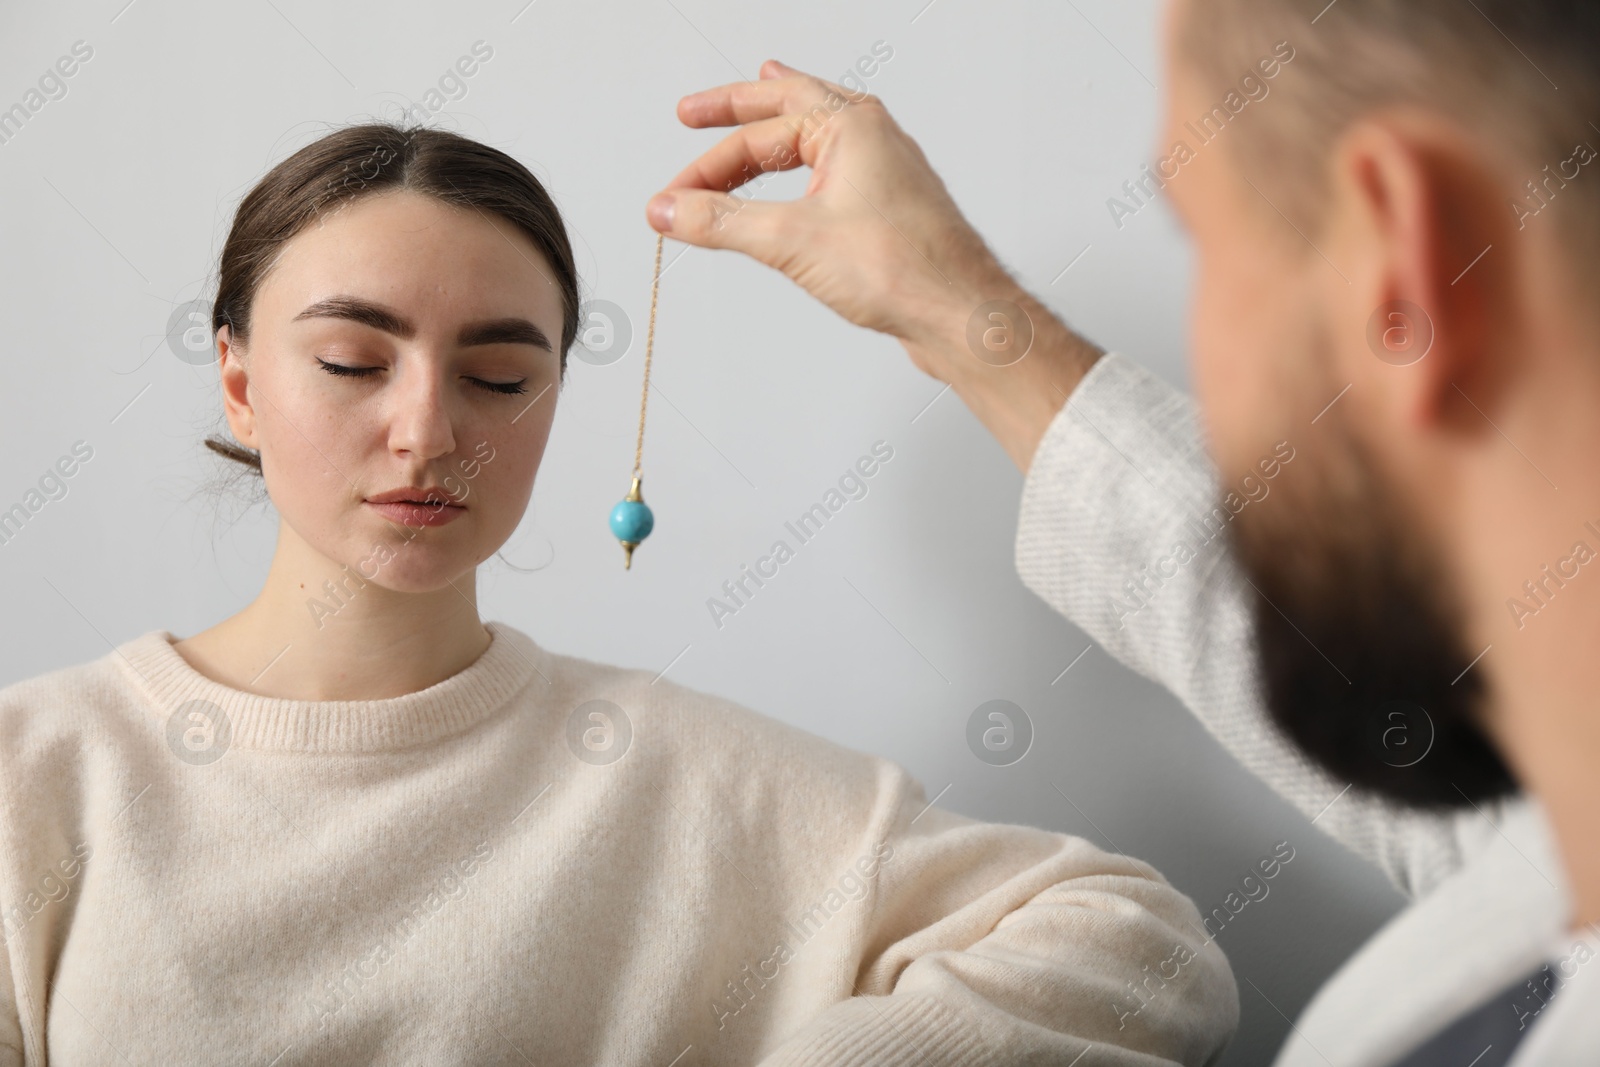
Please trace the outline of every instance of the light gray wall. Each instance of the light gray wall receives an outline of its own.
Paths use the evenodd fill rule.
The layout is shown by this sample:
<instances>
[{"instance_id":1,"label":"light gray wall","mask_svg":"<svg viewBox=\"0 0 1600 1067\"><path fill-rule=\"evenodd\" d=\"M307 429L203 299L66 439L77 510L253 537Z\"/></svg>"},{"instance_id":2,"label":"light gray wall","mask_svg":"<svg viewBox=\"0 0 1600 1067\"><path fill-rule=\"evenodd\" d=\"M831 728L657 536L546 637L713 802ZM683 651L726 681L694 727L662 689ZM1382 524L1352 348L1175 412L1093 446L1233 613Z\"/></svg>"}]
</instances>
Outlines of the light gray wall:
<instances>
[{"instance_id":1,"label":"light gray wall","mask_svg":"<svg viewBox=\"0 0 1600 1067\"><path fill-rule=\"evenodd\" d=\"M435 122L511 151L545 181L568 217L588 294L623 305L638 331L630 353L607 367L574 362L529 515L504 554L531 574L491 562L481 575L483 615L512 622L555 651L669 671L670 677L903 764L955 811L1072 832L1149 860L1208 911L1274 842L1290 840L1297 858L1220 936L1240 979L1243 1024L1226 1063L1263 1064L1320 980L1399 905L1397 894L1236 767L1168 695L1112 662L1089 641L1020 585L1011 560L1021 476L957 398L912 368L897 343L842 323L787 280L736 255L667 244L644 471L659 527L627 573L604 523L630 472L654 237L642 218L645 199L721 134L680 127L673 111L679 95L756 73L768 56L834 78L883 40L894 54L869 83L922 145L969 216L1018 275L1077 328L1183 385L1189 251L1163 203L1114 226L1105 202L1151 153L1159 111L1158 5L1150 0L1026 3L1019 0L826 0L756 6L719 0L560 0L330 5L310 0L135 0L0 6L0 108L17 101L80 39L94 54L0 151L0 308L9 349L0 401L0 508L10 507L80 438L95 455L0 553L0 591L8 610L0 683L86 660L150 628L189 635L236 611L258 592L275 536L275 518L208 493L215 465L199 440L221 426L214 367L184 364L164 344L170 310L205 291L236 200L275 162L332 126L388 114L416 101L479 39L495 51ZM880 438L895 454L855 500L735 616L716 628L705 603ZM981 765L965 742L968 715L995 697L1021 704L1038 730L1033 751L1009 769ZM773 180L761 196L798 195L804 174Z\"/></svg>"}]
</instances>

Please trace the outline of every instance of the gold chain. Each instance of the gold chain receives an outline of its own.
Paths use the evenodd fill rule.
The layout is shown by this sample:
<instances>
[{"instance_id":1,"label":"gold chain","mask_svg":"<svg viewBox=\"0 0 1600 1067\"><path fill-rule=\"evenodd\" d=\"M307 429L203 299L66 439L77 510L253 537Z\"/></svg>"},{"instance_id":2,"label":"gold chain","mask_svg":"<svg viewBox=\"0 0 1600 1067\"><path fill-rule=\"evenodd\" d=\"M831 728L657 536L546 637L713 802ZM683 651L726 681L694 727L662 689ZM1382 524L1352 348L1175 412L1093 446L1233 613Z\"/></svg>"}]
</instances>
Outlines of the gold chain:
<instances>
[{"instance_id":1,"label":"gold chain","mask_svg":"<svg viewBox=\"0 0 1600 1067\"><path fill-rule=\"evenodd\" d=\"M657 300L661 269L661 264L664 241L664 234L658 233L658 238L651 294L651 299L644 372L644 378L638 434L633 472L634 477L640 477L641 471L642 449L655 325L656 321Z\"/></svg>"}]
</instances>

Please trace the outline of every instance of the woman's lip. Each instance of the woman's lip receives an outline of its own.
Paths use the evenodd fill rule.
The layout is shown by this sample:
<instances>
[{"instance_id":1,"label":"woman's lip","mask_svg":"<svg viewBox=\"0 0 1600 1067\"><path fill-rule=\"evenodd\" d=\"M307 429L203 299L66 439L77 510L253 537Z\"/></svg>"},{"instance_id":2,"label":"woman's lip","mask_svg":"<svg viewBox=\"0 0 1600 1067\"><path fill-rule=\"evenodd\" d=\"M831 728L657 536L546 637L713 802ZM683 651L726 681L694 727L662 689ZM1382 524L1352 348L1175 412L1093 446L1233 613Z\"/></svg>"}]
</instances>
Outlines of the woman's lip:
<instances>
[{"instance_id":1,"label":"woman's lip","mask_svg":"<svg viewBox=\"0 0 1600 1067\"><path fill-rule=\"evenodd\" d=\"M441 526L453 521L465 512L465 508L457 505L445 504L434 505L403 502L377 503L366 501L367 506L371 507L386 518L401 525L421 527Z\"/></svg>"}]
</instances>

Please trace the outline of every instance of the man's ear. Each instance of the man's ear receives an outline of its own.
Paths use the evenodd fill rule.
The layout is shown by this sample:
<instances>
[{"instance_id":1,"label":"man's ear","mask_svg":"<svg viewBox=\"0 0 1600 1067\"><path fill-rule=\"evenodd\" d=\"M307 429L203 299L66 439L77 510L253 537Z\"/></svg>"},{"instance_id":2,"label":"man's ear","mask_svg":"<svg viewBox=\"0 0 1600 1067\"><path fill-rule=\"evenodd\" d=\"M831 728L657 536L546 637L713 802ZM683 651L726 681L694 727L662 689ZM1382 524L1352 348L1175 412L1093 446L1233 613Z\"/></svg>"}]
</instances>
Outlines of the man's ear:
<instances>
[{"instance_id":1,"label":"man's ear","mask_svg":"<svg viewBox=\"0 0 1600 1067\"><path fill-rule=\"evenodd\" d=\"M227 420L234 438L243 446L254 448L259 447L255 437L255 414L248 397L249 369L246 362L244 348L233 340L230 325L225 324L218 329L216 337L223 402Z\"/></svg>"},{"instance_id":2,"label":"man's ear","mask_svg":"<svg viewBox=\"0 0 1600 1067\"><path fill-rule=\"evenodd\" d=\"M1435 115L1397 112L1357 120L1341 139L1334 163L1342 196L1348 197L1372 257L1361 272L1369 344L1378 360L1373 374L1391 394L1398 415L1415 428L1483 432L1485 414L1495 405L1514 366L1508 339L1515 335L1517 240L1505 188L1479 148L1450 124Z\"/></svg>"}]
</instances>

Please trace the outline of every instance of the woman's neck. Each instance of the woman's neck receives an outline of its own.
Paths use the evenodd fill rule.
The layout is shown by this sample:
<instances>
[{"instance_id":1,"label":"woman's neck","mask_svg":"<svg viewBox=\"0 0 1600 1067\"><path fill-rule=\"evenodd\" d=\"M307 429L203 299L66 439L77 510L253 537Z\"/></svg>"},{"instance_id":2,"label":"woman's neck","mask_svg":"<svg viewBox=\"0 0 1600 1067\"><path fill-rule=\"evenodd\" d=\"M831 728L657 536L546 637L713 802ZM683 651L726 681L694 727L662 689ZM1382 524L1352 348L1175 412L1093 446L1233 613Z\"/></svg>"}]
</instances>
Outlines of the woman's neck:
<instances>
[{"instance_id":1,"label":"woman's neck","mask_svg":"<svg viewBox=\"0 0 1600 1067\"><path fill-rule=\"evenodd\" d=\"M314 701L381 699L418 691L460 672L484 654L492 639L477 615L475 569L427 592L398 592L361 577L356 568L337 565L308 546L284 526L263 590L250 605L209 629L174 643L179 652L198 672L232 688L263 695ZM404 548L385 565L368 565L364 571L395 583L423 578L402 568L421 559L404 560Z\"/></svg>"}]
</instances>

